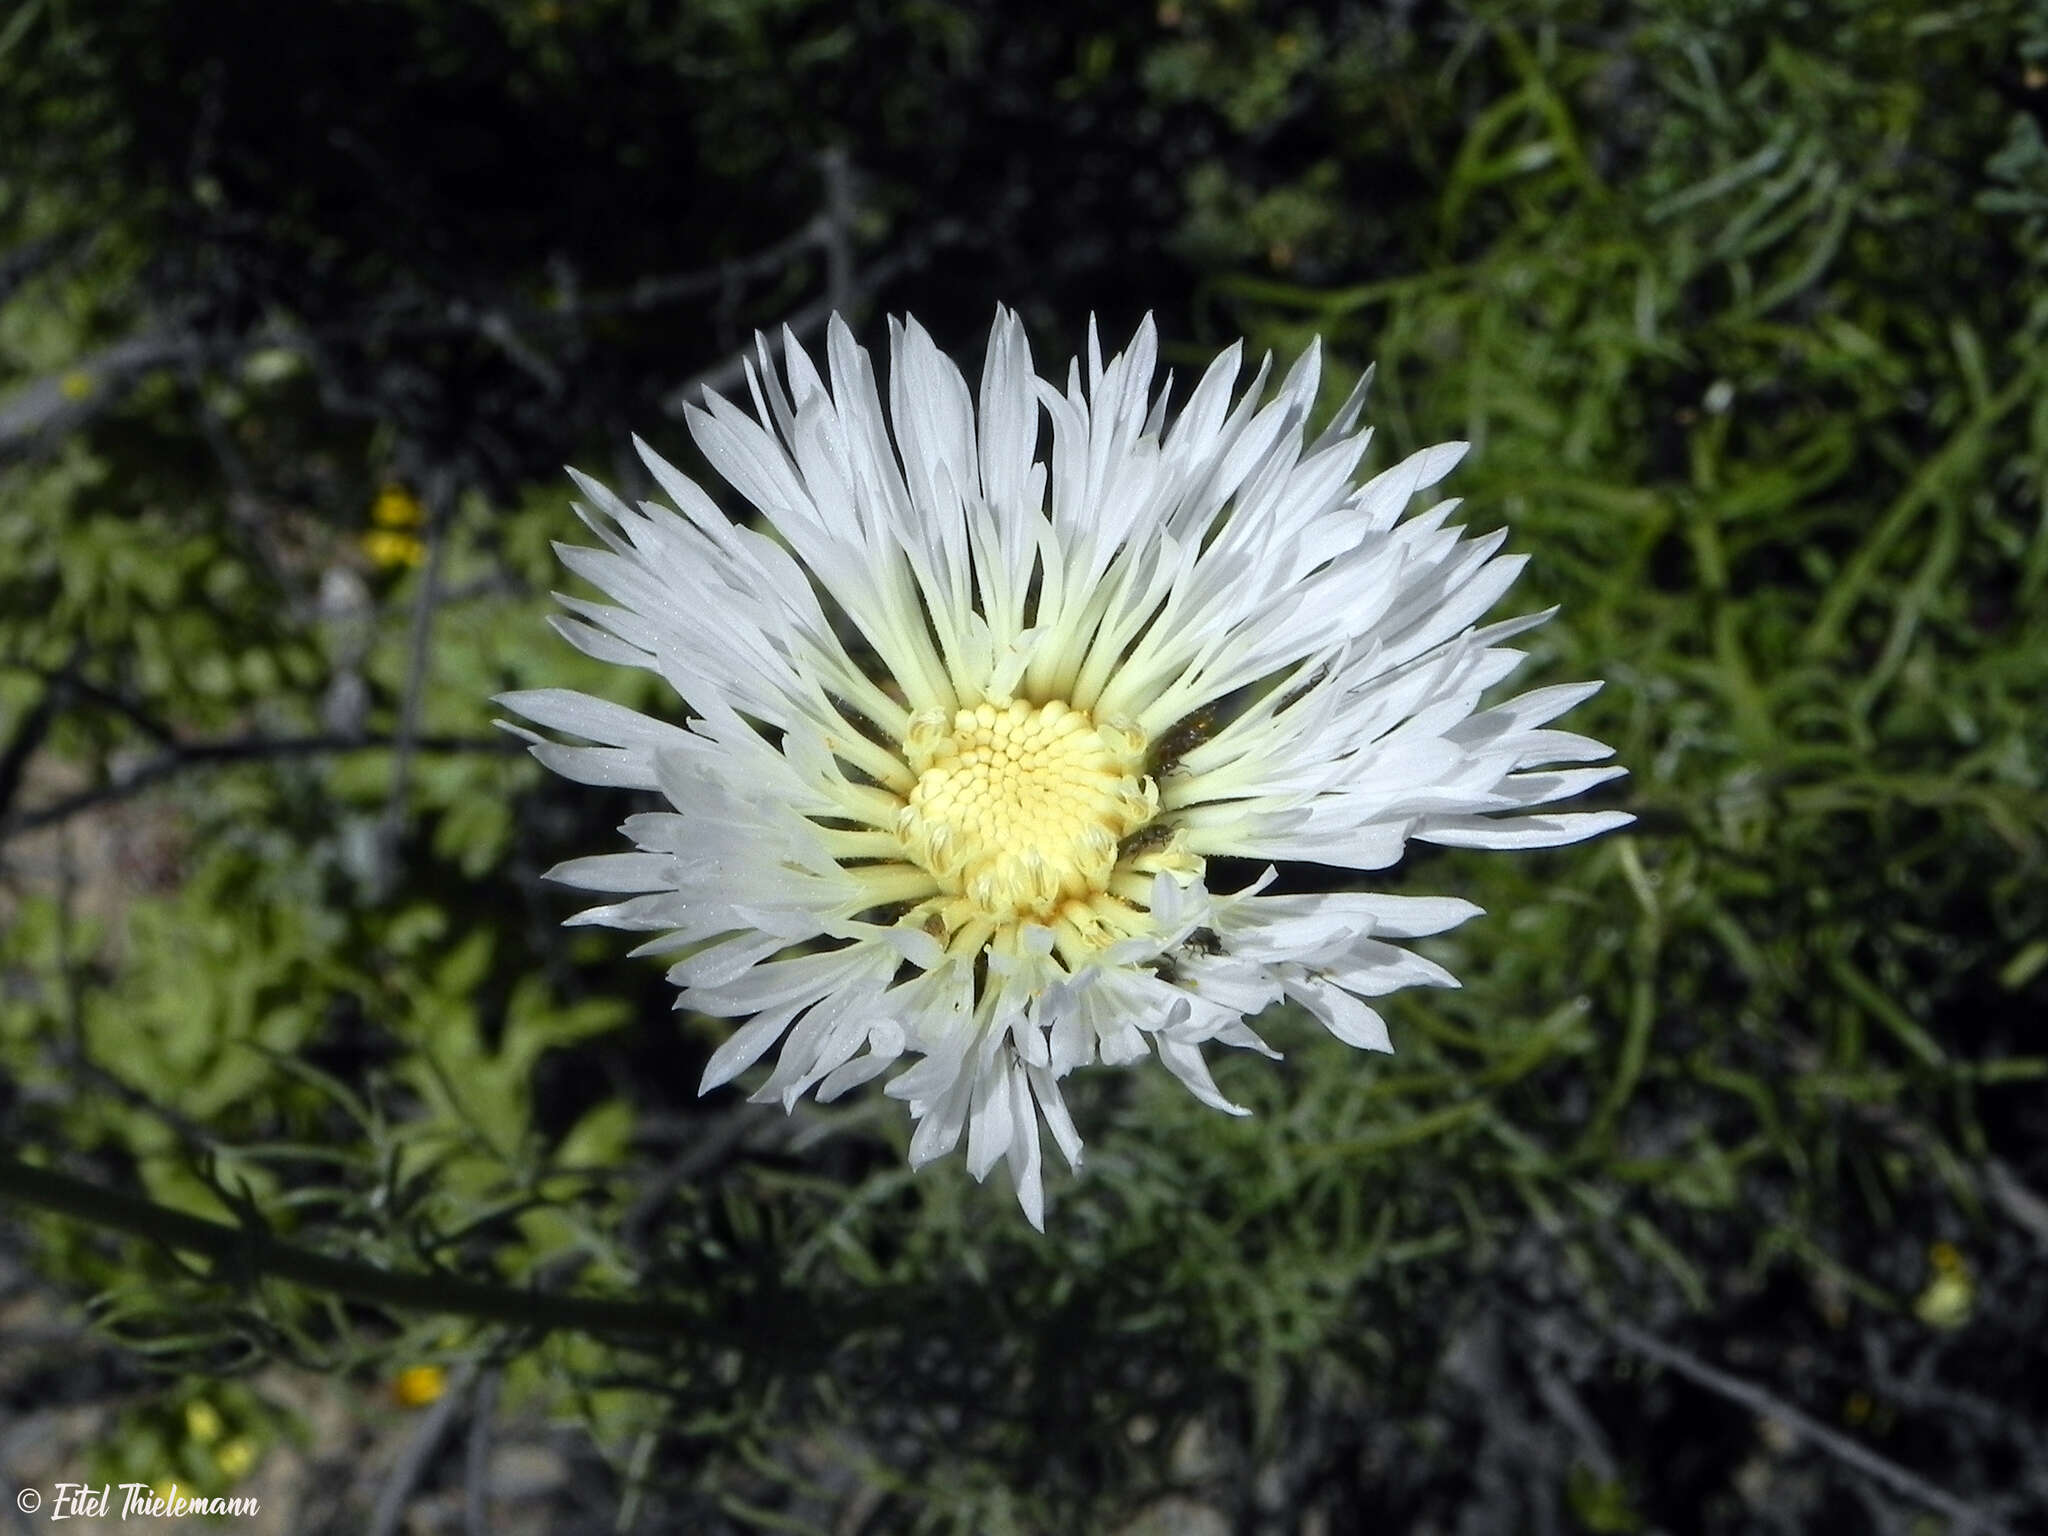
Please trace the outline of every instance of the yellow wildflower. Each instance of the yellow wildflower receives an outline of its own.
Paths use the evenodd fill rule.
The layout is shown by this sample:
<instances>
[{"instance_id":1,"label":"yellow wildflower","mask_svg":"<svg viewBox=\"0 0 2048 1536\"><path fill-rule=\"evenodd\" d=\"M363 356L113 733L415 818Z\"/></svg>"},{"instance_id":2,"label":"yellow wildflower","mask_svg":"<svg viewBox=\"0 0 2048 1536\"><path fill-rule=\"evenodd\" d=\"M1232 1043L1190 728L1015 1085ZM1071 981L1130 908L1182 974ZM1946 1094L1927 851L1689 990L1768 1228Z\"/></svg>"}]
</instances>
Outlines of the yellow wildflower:
<instances>
[{"instance_id":1,"label":"yellow wildflower","mask_svg":"<svg viewBox=\"0 0 2048 1536\"><path fill-rule=\"evenodd\" d=\"M361 541L362 548L372 563L380 568L416 567L422 563L426 553L424 541L411 534L387 529L375 529L363 535Z\"/></svg>"},{"instance_id":2,"label":"yellow wildflower","mask_svg":"<svg viewBox=\"0 0 2048 1536\"><path fill-rule=\"evenodd\" d=\"M258 1458L256 1446L249 1438L238 1436L222 1444L215 1453L215 1462L222 1474L231 1481L237 1481L246 1475L254 1466Z\"/></svg>"},{"instance_id":3,"label":"yellow wildflower","mask_svg":"<svg viewBox=\"0 0 2048 1536\"><path fill-rule=\"evenodd\" d=\"M386 483L380 490L372 507L371 520L380 528L412 530L422 527L427 519L423 504L407 489L398 483Z\"/></svg>"},{"instance_id":4,"label":"yellow wildflower","mask_svg":"<svg viewBox=\"0 0 2048 1536\"><path fill-rule=\"evenodd\" d=\"M201 1444L210 1444L221 1435L224 1427L220 1414L211 1404L203 1400L195 1400L186 1406L184 1415L187 1434L193 1440Z\"/></svg>"},{"instance_id":5,"label":"yellow wildflower","mask_svg":"<svg viewBox=\"0 0 2048 1536\"><path fill-rule=\"evenodd\" d=\"M1937 1242L1929 1248L1929 1264L1934 1274L1914 1304L1915 1315L1929 1327L1945 1331L1956 1329L1967 1323L1973 1310L1974 1284L1966 1262L1959 1251L1948 1242Z\"/></svg>"},{"instance_id":6,"label":"yellow wildflower","mask_svg":"<svg viewBox=\"0 0 2048 1536\"><path fill-rule=\"evenodd\" d=\"M393 1384L393 1394L402 1406L413 1408L426 1406L438 1400L445 1390L446 1382L445 1372L441 1367L432 1365L418 1365L406 1369L399 1373Z\"/></svg>"}]
</instances>

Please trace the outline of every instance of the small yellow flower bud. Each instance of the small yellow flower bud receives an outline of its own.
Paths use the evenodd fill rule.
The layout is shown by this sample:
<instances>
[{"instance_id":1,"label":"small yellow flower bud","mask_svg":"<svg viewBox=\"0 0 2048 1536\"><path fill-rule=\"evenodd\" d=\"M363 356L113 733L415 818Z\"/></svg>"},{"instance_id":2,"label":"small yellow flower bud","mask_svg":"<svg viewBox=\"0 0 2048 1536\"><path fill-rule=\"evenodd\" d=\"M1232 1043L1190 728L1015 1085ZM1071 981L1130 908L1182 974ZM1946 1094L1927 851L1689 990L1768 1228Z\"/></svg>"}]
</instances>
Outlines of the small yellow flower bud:
<instances>
[{"instance_id":1,"label":"small yellow flower bud","mask_svg":"<svg viewBox=\"0 0 2048 1536\"><path fill-rule=\"evenodd\" d=\"M223 1443L215 1453L215 1461L222 1474L231 1481L236 1481L247 1475L258 1459L257 1447L249 1438L238 1436Z\"/></svg>"},{"instance_id":2,"label":"small yellow flower bud","mask_svg":"<svg viewBox=\"0 0 2048 1536\"><path fill-rule=\"evenodd\" d=\"M200 1399L187 1404L184 1415L187 1434L191 1439L201 1444L209 1444L221 1436L224 1426L218 1411L210 1404Z\"/></svg>"},{"instance_id":3,"label":"small yellow flower bud","mask_svg":"<svg viewBox=\"0 0 2048 1536\"><path fill-rule=\"evenodd\" d=\"M440 1367L431 1365L420 1365L404 1369L395 1379L392 1387L393 1395L401 1405L410 1408L422 1407L433 1403L443 1395L446 1385L445 1371Z\"/></svg>"},{"instance_id":4,"label":"small yellow flower bud","mask_svg":"<svg viewBox=\"0 0 2048 1536\"><path fill-rule=\"evenodd\" d=\"M426 518L425 509L416 497L404 487L395 483L387 483L380 489L371 511L372 520L379 528L402 529L416 529L424 525Z\"/></svg>"}]
</instances>

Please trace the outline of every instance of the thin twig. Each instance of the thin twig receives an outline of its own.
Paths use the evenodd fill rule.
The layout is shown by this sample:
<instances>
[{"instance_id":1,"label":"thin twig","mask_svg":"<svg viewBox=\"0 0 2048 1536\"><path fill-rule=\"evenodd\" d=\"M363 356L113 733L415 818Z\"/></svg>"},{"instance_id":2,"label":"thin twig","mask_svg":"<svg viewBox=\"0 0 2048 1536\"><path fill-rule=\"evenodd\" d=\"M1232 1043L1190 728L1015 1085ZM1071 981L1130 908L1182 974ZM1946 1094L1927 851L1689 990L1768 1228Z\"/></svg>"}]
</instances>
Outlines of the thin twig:
<instances>
[{"instance_id":1,"label":"thin twig","mask_svg":"<svg viewBox=\"0 0 2048 1536\"><path fill-rule=\"evenodd\" d=\"M2048 1202L2030 1188L2001 1160L1991 1157L1984 1165L1986 1192L2008 1219L2028 1232L2039 1247L2048 1248Z\"/></svg>"},{"instance_id":2,"label":"thin twig","mask_svg":"<svg viewBox=\"0 0 2048 1536\"><path fill-rule=\"evenodd\" d=\"M465 1536L489 1536L488 1517L491 1439L501 1373L494 1368L485 1372L477 1386L465 1451Z\"/></svg>"},{"instance_id":3,"label":"thin twig","mask_svg":"<svg viewBox=\"0 0 2048 1536\"><path fill-rule=\"evenodd\" d=\"M379 1493L369 1528L369 1536L396 1536L408 1502L462 1406L467 1400L477 1371L473 1363L465 1363L440 1398L432 1404L418 1426Z\"/></svg>"},{"instance_id":4,"label":"thin twig","mask_svg":"<svg viewBox=\"0 0 2048 1536\"><path fill-rule=\"evenodd\" d=\"M45 739L62 705L62 697L66 689L63 678L51 678L41 696L22 719L5 746L0 748L0 827L5 825L7 813L22 783L27 763Z\"/></svg>"},{"instance_id":5,"label":"thin twig","mask_svg":"<svg viewBox=\"0 0 2048 1536\"><path fill-rule=\"evenodd\" d=\"M699 1181L730 1158L747 1136L767 1126L787 1126L784 1116L769 1116L763 1106L743 1102L707 1122L695 1119L688 1122L689 1144L664 1167L650 1174L625 1211L619 1226L621 1241L629 1251L646 1253L653 1223L676 1190Z\"/></svg>"},{"instance_id":6,"label":"thin twig","mask_svg":"<svg viewBox=\"0 0 2048 1536\"><path fill-rule=\"evenodd\" d=\"M412 617L408 666L387 805L378 831L376 873L372 883L380 889L395 877L398 846L407 818L411 766L415 753L432 659L432 629L439 598L439 578L454 495L447 468L438 466L429 473L427 487L426 557Z\"/></svg>"},{"instance_id":7,"label":"thin twig","mask_svg":"<svg viewBox=\"0 0 2048 1536\"><path fill-rule=\"evenodd\" d=\"M206 377L201 365L203 345L196 336L178 360L195 402L196 416L202 434L227 483L226 510L230 522L235 526L274 589L283 596L288 612L300 618L308 611L306 597L275 545L269 525L258 509L262 499L254 473L206 392Z\"/></svg>"},{"instance_id":8,"label":"thin twig","mask_svg":"<svg viewBox=\"0 0 2048 1536\"><path fill-rule=\"evenodd\" d=\"M527 340L501 307L480 309L459 298L449 306L450 321L474 332L492 343L518 367L536 381L549 396L560 396L565 385L561 371Z\"/></svg>"},{"instance_id":9,"label":"thin twig","mask_svg":"<svg viewBox=\"0 0 2048 1536\"><path fill-rule=\"evenodd\" d=\"M1626 1321L1615 1320L1605 1322L1606 1331L1620 1343L1706 1389L1776 1422L1830 1456L1950 1519L1958 1536L1978 1531L1989 1536L2015 1536L2011 1527L1807 1415L1760 1386L1716 1368L1678 1346Z\"/></svg>"},{"instance_id":10,"label":"thin twig","mask_svg":"<svg viewBox=\"0 0 2048 1536\"><path fill-rule=\"evenodd\" d=\"M7 302L19 288L55 262L77 241L74 234L55 235L28 242L0 257L0 304Z\"/></svg>"},{"instance_id":11,"label":"thin twig","mask_svg":"<svg viewBox=\"0 0 2048 1536\"><path fill-rule=\"evenodd\" d=\"M785 329L803 340L822 330L833 313L848 310L905 272L923 266L937 250L964 237L964 227L949 219L849 280L838 298L829 292L774 327L777 333ZM698 403L703 392L727 393L744 381L752 353L743 349L693 376L664 397L661 409L673 417Z\"/></svg>"},{"instance_id":12,"label":"thin twig","mask_svg":"<svg viewBox=\"0 0 2048 1536\"><path fill-rule=\"evenodd\" d=\"M60 437L86 421L126 392L127 388L145 374L193 354L194 343L166 329L154 329L127 338L74 360L67 366L19 387L0 408L0 460Z\"/></svg>"},{"instance_id":13,"label":"thin twig","mask_svg":"<svg viewBox=\"0 0 2048 1536\"><path fill-rule=\"evenodd\" d=\"M853 243L856 209L854 177L849 156L844 146L832 146L819 155L819 165L825 193L821 239L826 255L827 279L826 297L834 311L845 311L854 303L854 266Z\"/></svg>"},{"instance_id":14,"label":"thin twig","mask_svg":"<svg viewBox=\"0 0 2048 1536\"><path fill-rule=\"evenodd\" d=\"M718 291L721 287L779 273L790 261L810 247L820 244L826 234L824 215L820 214L789 236L753 255L696 271L664 277L643 278L621 292L580 299L569 310L574 313L597 315L634 312Z\"/></svg>"},{"instance_id":15,"label":"thin twig","mask_svg":"<svg viewBox=\"0 0 2048 1536\"><path fill-rule=\"evenodd\" d=\"M649 1472L660 1437L648 1429L638 1436L629 1457L623 1480L623 1489L613 1528L615 1536L625 1536L637 1529L639 1512L649 1483Z\"/></svg>"},{"instance_id":16,"label":"thin twig","mask_svg":"<svg viewBox=\"0 0 2048 1536\"><path fill-rule=\"evenodd\" d=\"M73 674L68 679L71 690L80 697L103 705L122 717L160 746L175 745L175 734L167 724L150 713L139 704L113 689L103 687L82 676Z\"/></svg>"}]
</instances>

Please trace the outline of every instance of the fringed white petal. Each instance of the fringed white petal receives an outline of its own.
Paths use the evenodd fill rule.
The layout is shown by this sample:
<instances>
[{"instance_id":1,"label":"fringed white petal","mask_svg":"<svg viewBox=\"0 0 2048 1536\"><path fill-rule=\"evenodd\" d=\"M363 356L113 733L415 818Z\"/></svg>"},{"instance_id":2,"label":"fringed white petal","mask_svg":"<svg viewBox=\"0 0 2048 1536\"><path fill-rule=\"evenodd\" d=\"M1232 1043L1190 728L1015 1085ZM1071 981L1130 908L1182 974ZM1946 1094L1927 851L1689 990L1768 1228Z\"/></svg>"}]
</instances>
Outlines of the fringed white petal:
<instances>
[{"instance_id":1,"label":"fringed white petal","mask_svg":"<svg viewBox=\"0 0 2048 1536\"><path fill-rule=\"evenodd\" d=\"M640 453L671 506L630 507L594 480L575 477L596 547L563 549L564 564L603 599L567 598L556 629L585 656L658 674L679 699L668 721L557 688L504 695L537 759L578 782L660 794L669 806L626 821L633 851L567 860L550 877L606 899L570 920L653 934L635 953L667 956L680 1007L740 1022L707 1063L706 1091L773 1057L756 1099L835 1098L907 1061L884 1090L909 1108L913 1169L960 1147L977 1180L1003 1161L1027 1220L1044 1227L1041 1122L1072 1167L1084 1153L1059 1085L1068 1072L1156 1056L1201 1102L1235 1115L1204 1062L1205 1046L1277 1055L1247 1021L1287 998L1352 1047L1392 1049L1376 999L1409 986L1456 986L1448 970L1394 942L1439 934L1479 914L1457 897L1363 892L1298 897L1210 891L1200 861L1224 855L1367 870L1395 864L1411 839L1471 848L1554 848L1628 823L1626 813L1549 811L1620 774L1600 741L1550 726L1600 685L1559 684L1479 707L1524 657L1504 643L1550 613L1480 624L1525 562L1450 523L1456 501L1409 510L1459 462L1466 444L1436 444L1355 485L1371 434L1358 430L1366 379L1314 443L1303 442L1324 362L1312 345L1267 399L1268 357L1241 390L1241 346L1206 368L1177 413L1156 377L1160 339L1149 317L1123 352L1106 357L1095 329L1060 385L1037 378L1021 322L999 309L976 389L915 320L891 322L888 386L836 316L815 361L789 332L759 340L740 404L712 394L684 414L696 447L764 525L746 526L644 443ZM939 855L959 829L912 848L902 819L954 711L1013 700L1065 707L1144 755L1117 803L1141 810L1088 833L1116 864L1088 893L1111 918L988 906ZM1056 855L1033 843L1023 853L1035 881Z\"/></svg>"}]
</instances>

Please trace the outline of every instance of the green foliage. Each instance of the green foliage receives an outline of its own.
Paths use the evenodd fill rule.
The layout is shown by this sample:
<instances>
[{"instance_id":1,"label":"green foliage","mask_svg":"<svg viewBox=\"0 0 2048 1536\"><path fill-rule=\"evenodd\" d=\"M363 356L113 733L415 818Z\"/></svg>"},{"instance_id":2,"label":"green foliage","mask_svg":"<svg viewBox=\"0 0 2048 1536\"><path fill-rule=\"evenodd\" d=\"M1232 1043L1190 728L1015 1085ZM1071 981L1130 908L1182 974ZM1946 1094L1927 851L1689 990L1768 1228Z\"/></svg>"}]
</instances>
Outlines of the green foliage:
<instances>
[{"instance_id":1,"label":"green foliage","mask_svg":"<svg viewBox=\"0 0 2048 1536\"><path fill-rule=\"evenodd\" d=\"M86 1478L93 1484L153 1483L158 1497L168 1497L173 1480L184 1497L231 1496L266 1451L281 1438L277 1410L241 1383L193 1380L179 1383L156 1398L129 1408L123 1415L117 1432L100 1445ZM122 1499L117 1492L109 1508L118 1510Z\"/></svg>"}]
</instances>

